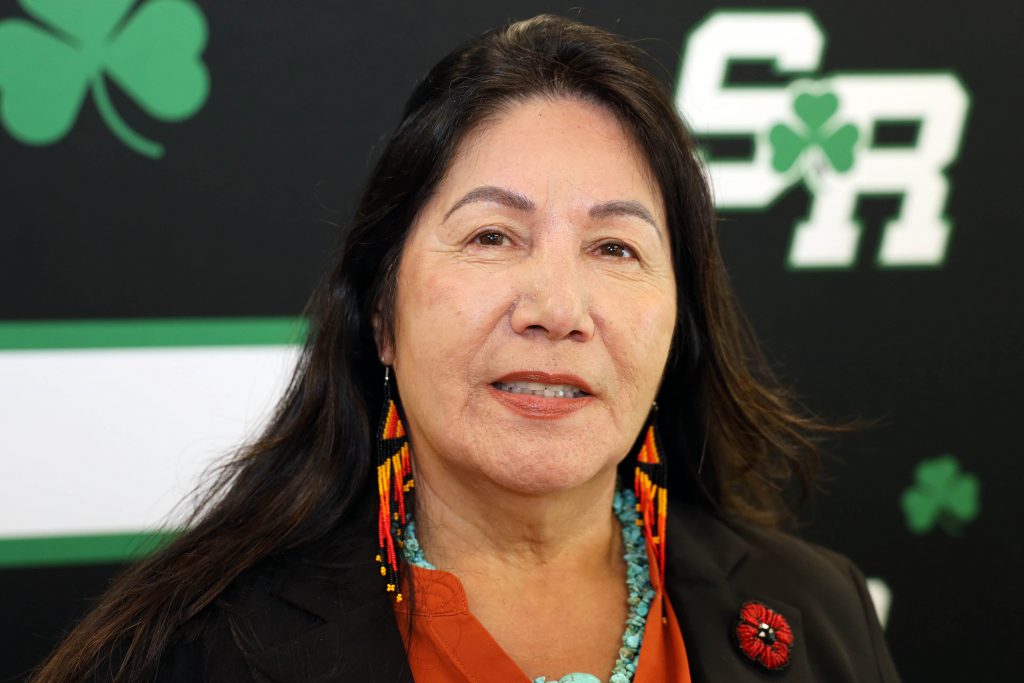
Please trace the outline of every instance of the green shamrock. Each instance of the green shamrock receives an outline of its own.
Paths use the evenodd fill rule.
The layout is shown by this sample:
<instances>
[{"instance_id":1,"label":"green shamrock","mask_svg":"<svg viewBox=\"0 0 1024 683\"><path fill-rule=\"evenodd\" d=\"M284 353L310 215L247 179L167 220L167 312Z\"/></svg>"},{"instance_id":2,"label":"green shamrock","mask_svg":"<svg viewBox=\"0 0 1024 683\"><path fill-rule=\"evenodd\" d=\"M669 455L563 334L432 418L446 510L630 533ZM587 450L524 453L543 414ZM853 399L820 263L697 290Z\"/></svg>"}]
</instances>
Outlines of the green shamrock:
<instances>
[{"instance_id":1,"label":"green shamrock","mask_svg":"<svg viewBox=\"0 0 1024 683\"><path fill-rule=\"evenodd\" d=\"M46 26L16 18L0 22L0 120L13 137L29 145L49 145L63 138L71 128L81 108L88 88L104 121L119 139L138 153L154 158L162 157L163 147L133 131L114 109L104 80L107 75L146 112L161 121L179 121L194 115L205 102L209 89L209 77L200 55L206 43L207 27L203 13L189 0L148 0L127 17L136 0L19 0L24 11Z\"/></svg>"},{"instance_id":2,"label":"green shamrock","mask_svg":"<svg viewBox=\"0 0 1024 683\"><path fill-rule=\"evenodd\" d=\"M915 534L925 534L937 524L950 535L959 535L964 525L977 517L980 511L979 482L975 474L959 472L960 466L955 456L948 454L920 462L915 471L915 484L903 493L901 503L908 527Z\"/></svg>"},{"instance_id":3,"label":"green shamrock","mask_svg":"<svg viewBox=\"0 0 1024 683\"><path fill-rule=\"evenodd\" d=\"M773 149L773 167L779 172L787 172L807 150L819 147L834 169L839 172L847 172L853 166L854 147L858 137L858 129L852 124L846 124L837 128L827 125L838 110L839 100L835 94L828 92L817 95L805 92L796 97L793 104L794 111L803 125L804 131L798 131L783 123L773 126L768 136Z\"/></svg>"}]
</instances>

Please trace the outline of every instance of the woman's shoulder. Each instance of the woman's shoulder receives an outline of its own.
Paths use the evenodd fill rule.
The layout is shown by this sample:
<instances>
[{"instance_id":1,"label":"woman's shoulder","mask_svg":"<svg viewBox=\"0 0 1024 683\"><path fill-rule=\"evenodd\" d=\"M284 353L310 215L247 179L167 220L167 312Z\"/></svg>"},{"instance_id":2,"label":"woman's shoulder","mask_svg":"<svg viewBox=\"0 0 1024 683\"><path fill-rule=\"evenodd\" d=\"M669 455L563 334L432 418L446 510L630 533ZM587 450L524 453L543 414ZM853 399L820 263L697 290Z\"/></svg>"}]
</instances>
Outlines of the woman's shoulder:
<instances>
[{"instance_id":1,"label":"woman's shoulder","mask_svg":"<svg viewBox=\"0 0 1024 683\"><path fill-rule=\"evenodd\" d=\"M670 557L668 584L686 610L706 624L719 621L723 629L732 629L744 604L755 602L782 615L794 629L797 645L793 650L794 668L806 670L810 680L849 681L899 681L863 575L850 558L784 531L760 527L700 510L680 507L669 518L668 550ZM725 643L708 644L712 647L732 647ZM700 641L704 634L692 636Z\"/></svg>"},{"instance_id":2,"label":"woman's shoulder","mask_svg":"<svg viewBox=\"0 0 1024 683\"><path fill-rule=\"evenodd\" d=\"M859 600L863 597L858 590L856 596L850 595L850 589L865 583L864 577L854 562L844 554L800 537L796 532L729 521L730 527L749 544L750 552L747 560L761 572L770 566L774 575L790 577L804 591L820 592L822 597L853 597Z\"/></svg>"},{"instance_id":3,"label":"woman's shoulder","mask_svg":"<svg viewBox=\"0 0 1024 683\"><path fill-rule=\"evenodd\" d=\"M701 509L680 506L670 515L669 548L671 553L674 542L680 542L684 549L684 560L694 571L760 577L763 582L772 584L776 590L787 592L786 588L791 587L801 595L833 600L847 598L858 601L863 597L857 589L864 581L863 575L852 561L842 554L801 538L792 532L761 526Z\"/></svg>"},{"instance_id":4,"label":"woman's shoulder","mask_svg":"<svg viewBox=\"0 0 1024 683\"><path fill-rule=\"evenodd\" d=\"M288 575L303 566L278 558L261 562L236 576L214 600L179 629L173 644L161 661L156 680L160 682L231 680L270 680L259 664L262 655L283 643L288 643L319 624L316 616L289 604L280 594L290 581L302 581L301 574Z\"/></svg>"},{"instance_id":5,"label":"woman's shoulder","mask_svg":"<svg viewBox=\"0 0 1024 683\"><path fill-rule=\"evenodd\" d=\"M394 623L370 554L364 563L346 561L320 547L307 547L259 563L238 576L208 607L181 629L174 645L162 661L157 680L163 683L182 681L231 681L235 680L312 681L346 680L365 662L379 661L387 657L373 657L375 651L390 655L389 647L402 648ZM378 680L399 680L384 676Z\"/></svg>"}]
</instances>

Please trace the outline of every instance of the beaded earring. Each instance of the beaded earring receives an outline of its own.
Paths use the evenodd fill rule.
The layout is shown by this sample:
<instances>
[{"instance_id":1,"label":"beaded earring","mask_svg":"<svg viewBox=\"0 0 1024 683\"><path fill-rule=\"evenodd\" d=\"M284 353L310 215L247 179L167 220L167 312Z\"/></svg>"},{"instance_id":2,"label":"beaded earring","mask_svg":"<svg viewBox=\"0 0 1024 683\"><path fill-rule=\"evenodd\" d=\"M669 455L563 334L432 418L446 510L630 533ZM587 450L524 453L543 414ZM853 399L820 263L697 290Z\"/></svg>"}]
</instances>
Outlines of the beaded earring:
<instances>
[{"instance_id":1,"label":"beaded earring","mask_svg":"<svg viewBox=\"0 0 1024 683\"><path fill-rule=\"evenodd\" d=\"M667 500L667 465L660 453L656 427L657 403L652 407L639 449L636 456L634 490L637 500L637 510L640 514L637 525L642 526L645 537L653 550L658 574L664 586L665 563Z\"/></svg>"},{"instance_id":2,"label":"beaded earring","mask_svg":"<svg viewBox=\"0 0 1024 683\"><path fill-rule=\"evenodd\" d=\"M392 396L390 377L390 367L385 367L384 398L380 421L376 435L377 481L379 498L378 527L379 548L376 558L381 574L386 580L386 590L394 595L395 602L403 601L399 572L399 561L397 549L401 547L401 527L406 522L406 505L405 496L414 486L408 440L397 402Z\"/></svg>"}]
</instances>

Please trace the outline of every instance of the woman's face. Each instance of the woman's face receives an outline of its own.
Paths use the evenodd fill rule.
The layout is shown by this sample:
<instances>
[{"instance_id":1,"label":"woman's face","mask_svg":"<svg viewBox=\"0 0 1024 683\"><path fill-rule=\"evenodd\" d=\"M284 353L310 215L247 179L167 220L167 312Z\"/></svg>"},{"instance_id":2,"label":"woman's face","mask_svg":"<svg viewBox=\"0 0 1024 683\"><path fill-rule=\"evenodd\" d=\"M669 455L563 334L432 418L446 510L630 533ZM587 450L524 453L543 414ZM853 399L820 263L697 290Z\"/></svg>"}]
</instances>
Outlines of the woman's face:
<instances>
[{"instance_id":1,"label":"woman's face","mask_svg":"<svg viewBox=\"0 0 1024 683\"><path fill-rule=\"evenodd\" d=\"M407 418L418 476L485 479L504 489L533 494L566 490L610 472L628 451L647 417L664 369L676 320L676 289L663 202L640 153L613 115L598 105L577 100L535 98L513 106L465 138L447 174L412 226L399 266L394 346L381 349L383 362L393 366Z\"/></svg>"}]
</instances>

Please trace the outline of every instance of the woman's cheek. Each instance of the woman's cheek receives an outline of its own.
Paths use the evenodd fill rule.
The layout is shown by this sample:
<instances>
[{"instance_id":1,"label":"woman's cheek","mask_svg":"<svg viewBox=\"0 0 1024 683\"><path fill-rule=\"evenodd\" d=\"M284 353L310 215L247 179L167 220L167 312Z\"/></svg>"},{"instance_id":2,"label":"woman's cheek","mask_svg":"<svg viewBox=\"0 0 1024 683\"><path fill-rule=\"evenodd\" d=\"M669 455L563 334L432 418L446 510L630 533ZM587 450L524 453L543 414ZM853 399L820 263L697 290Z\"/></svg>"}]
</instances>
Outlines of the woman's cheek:
<instances>
[{"instance_id":1,"label":"woman's cheek","mask_svg":"<svg viewBox=\"0 0 1024 683\"><path fill-rule=\"evenodd\" d=\"M501 278L439 268L413 285L413 294L409 300L411 316L415 321L416 335L421 339L430 339L433 343L421 345L432 355L450 359L468 354L482 343L504 308L500 303L508 294L501 287Z\"/></svg>"},{"instance_id":2,"label":"woman's cheek","mask_svg":"<svg viewBox=\"0 0 1024 683\"><path fill-rule=\"evenodd\" d=\"M606 320L606 337L609 341L611 355L619 365L624 380L639 393L643 393L645 385L659 382L667 358L675 325L675 313L674 298L663 295L630 300L624 298L618 299L622 305L606 311L603 316Z\"/></svg>"}]
</instances>

